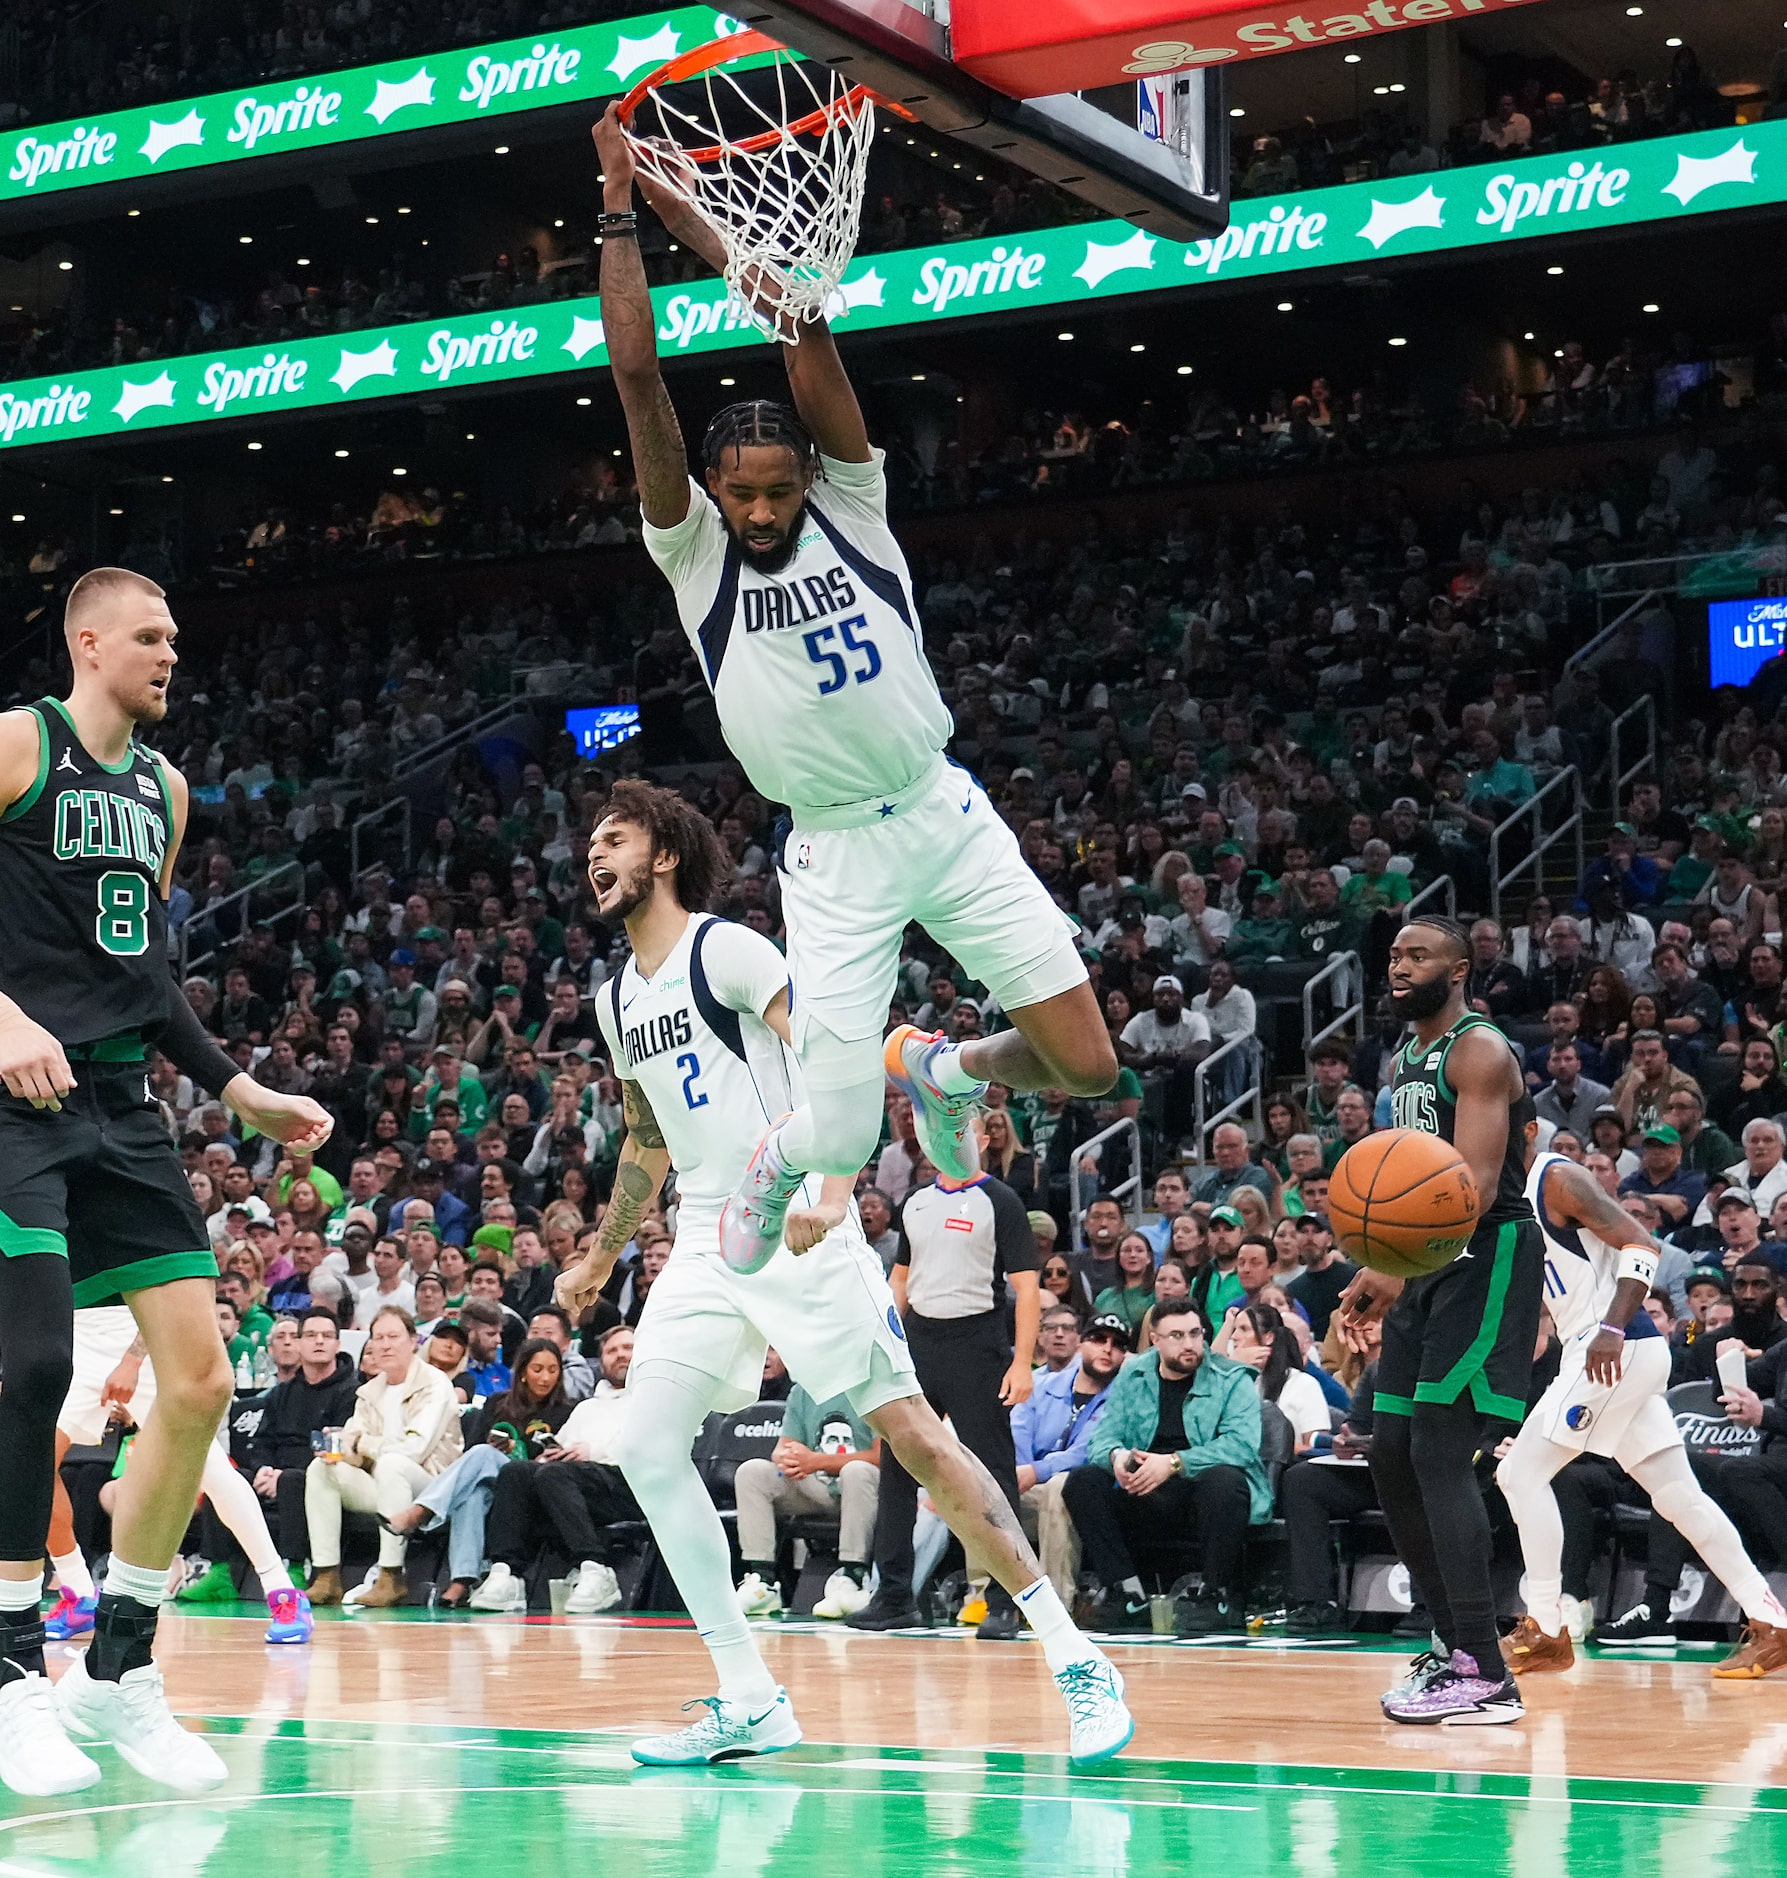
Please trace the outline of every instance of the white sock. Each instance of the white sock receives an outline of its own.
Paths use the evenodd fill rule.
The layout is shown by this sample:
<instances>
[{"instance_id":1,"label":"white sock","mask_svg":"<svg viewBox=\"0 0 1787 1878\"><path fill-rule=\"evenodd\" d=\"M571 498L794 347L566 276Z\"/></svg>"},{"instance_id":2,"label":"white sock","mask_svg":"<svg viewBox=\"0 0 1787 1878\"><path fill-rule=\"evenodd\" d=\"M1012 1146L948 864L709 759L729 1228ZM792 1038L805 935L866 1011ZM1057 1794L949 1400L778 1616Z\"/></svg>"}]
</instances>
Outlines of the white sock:
<instances>
[{"instance_id":1,"label":"white sock","mask_svg":"<svg viewBox=\"0 0 1787 1878\"><path fill-rule=\"evenodd\" d=\"M965 1068L962 1061L964 1046L960 1044L947 1044L933 1050L928 1066L930 1078L948 1095L974 1095L985 1087L984 1079L975 1076Z\"/></svg>"},{"instance_id":2,"label":"white sock","mask_svg":"<svg viewBox=\"0 0 1787 1878\"><path fill-rule=\"evenodd\" d=\"M77 1599L88 1599L94 1594L94 1583L81 1549L78 1544L68 1553L51 1557L60 1585Z\"/></svg>"},{"instance_id":3,"label":"white sock","mask_svg":"<svg viewBox=\"0 0 1787 1878\"><path fill-rule=\"evenodd\" d=\"M15 1613L34 1611L42 1601L44 1577L41 1571L31 1578L23 1579L0 1578L0 1612Z\"/></svg>"},{"instance_id":4,"label":"white sock","mask_svg":"<svg viewBox=\"0 0 1787 1878\"><path fill-rule=\"evenodd\" d=\"M1050 1671L1056 1673L1075 1664L1100 1659L1101 1654L1078 1629L1051 1582L1045 1576L1015 1595L1015 1602L1041 1641Z\"/></svg>"},{"instance_id":5,"label":"white sock","mask_svg":"<svg viewBox=\"0 0 1787 1878\"><path fill-rule=\"evenodd\" d=\"M1527 1613L1548 1637L1557 1637L1562 1631L1562 1557L1565 1534L1551 1480L1574 1456L1570 1451L1536 1433L1529 1424L1498 1469L1496 1479L1516 1523L1524 1566Z\"/></svg>"},{"instance_id":6,"label":"white sock","mask_svg":"<svg viewBox=\"0 0 1787 1878\"><path fill-rule=\"evenodd\" d=\"M247 1478L237 1470L215 1444L208 1450L199 1489L209 1499L219 1518L241 1544L267 1595L291 1585L272 1538L259 1500Z\"/></svg>"},{"instance_id":7,"label":"white sock","mask_svg":"<svg viewBox=\"0 0 1787 1878\"><path fill-rule=\"evenodd\" d=\"M152 1610L157 1609L162 1601L167 1577L167 1567L148 1567L131 1565L114 1552L109 1563L103 1588L105 1594L125 1597Z\"/></svg>"}]
</instances>

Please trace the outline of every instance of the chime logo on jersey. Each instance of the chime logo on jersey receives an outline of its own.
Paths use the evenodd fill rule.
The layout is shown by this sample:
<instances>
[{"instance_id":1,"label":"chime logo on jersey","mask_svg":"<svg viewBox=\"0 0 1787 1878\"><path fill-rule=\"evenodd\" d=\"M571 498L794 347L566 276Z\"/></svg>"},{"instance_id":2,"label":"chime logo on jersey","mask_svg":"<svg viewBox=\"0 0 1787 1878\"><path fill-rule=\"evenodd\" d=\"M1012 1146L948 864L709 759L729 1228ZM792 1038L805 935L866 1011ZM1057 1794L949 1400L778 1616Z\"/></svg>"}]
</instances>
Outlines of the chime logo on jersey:
<instances>
[{"instance_id":1,"label":"chime logo on jersey","mask_svg":"<svg viewBox=\"0 0 1787 1878\"><path fill-rule=\"evenodd\" d=\"M823 574L812 574L786 583L774 582L742 588L740 596L745 632L779 631L808 624L827 615L858 605L858 598L847 569L840 565Z\"/></svg>"},{"instance_id":2,"label":"chime logo on jersey","mask_svg":"<svg viewBox=\"0 0 1787 1878\"><path fill-rule=\"evenodd\" d=\"M636 1068L643 1062L668 1051L688 1045L692 1039L692 1028L687 1007L673 1013L656 1016L626 1030L624 1039L629 1063Z\"/></svg>"},{"instance_id":3,"label":"chime logo on jersey","mask_svg":"<svg viewBox=\"0 0 1787 1878\"><path fill-rule=\"evenodd\" d=\"M99 789L65 790L58 795L55 806L53 852L56 859L66 861L84 858L130 859L152 873L159 873L166 849L166 828L161 816L144 805Z\"/></svg>"}]
</instances>

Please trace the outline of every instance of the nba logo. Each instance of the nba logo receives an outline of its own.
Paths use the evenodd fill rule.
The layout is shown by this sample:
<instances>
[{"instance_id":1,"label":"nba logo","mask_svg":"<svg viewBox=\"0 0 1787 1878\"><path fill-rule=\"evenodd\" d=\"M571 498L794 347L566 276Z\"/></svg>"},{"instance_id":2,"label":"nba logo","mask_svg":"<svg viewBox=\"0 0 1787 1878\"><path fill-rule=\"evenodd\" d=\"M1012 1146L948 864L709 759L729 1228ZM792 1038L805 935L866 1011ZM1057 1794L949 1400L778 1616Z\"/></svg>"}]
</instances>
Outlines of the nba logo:
<instances>
[{"instance_id":1,"label":"nba logo","mask_svg":"<svg viewBox=\"0 0 1787 1878\"><path fill-rule=\"evenodd\" d=\"M800 870L810 870L812 863L812 845L810 841L802 840L797 844L795 856L795 867Z\"/></svg>"},{"instance_id":2,"label":"nba logo","mask_svg":"<svg viewBox=\"0 0 1787 1878\"><path fill-rule=\"evenodd\" d=\"M1575 1431L1581 1431L1589 1427L1593 1419L1593 1412L1584 1405L1574 1405L1566 1413L1565 1420L1568 1427Z\"/></svg>"}]
</instances>

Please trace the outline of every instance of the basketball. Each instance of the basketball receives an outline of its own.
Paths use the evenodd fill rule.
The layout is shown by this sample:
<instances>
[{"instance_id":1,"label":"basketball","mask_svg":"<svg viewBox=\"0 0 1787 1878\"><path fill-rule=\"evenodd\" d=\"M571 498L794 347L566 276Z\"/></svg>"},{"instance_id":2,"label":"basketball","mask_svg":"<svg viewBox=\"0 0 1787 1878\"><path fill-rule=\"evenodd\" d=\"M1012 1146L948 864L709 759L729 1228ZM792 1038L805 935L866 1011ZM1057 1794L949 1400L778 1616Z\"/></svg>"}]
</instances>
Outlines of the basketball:
<instances>
[{"instance_id":1,"label":"basketball","mask_svg":"<svg viewBox=\"0 0 1787 1878\"><path fill-rule=\"evenodd\" d=\"M1452 1145L1435 1135L1405 1128L1373 1133L1347 1151L1331 1174L1328 1215L1336 1238L1347 1256L1384 1274L1406 1279L1429 1274L1453 1261L1475 1228L1478 1211L1477 1185L1467 1163Z\"/></svg>"}]
</instances>

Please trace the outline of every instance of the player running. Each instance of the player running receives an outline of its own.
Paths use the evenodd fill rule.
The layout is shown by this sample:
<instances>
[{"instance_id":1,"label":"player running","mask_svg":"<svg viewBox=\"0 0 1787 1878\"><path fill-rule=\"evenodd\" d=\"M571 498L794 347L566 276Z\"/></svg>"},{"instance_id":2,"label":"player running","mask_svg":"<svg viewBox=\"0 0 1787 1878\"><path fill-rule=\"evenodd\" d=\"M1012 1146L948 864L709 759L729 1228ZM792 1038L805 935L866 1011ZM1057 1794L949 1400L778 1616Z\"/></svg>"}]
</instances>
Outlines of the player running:
<instances>
[{"instance_id":1,"label":"player running","mask_svg":"<svg viewBox=\"0 0 1787 1878\"><path fill-rule=\"evenodd\" d=\"M177 633L160 588L132 571L101 567L80 578L66 600L65 636L74 672L71 696L0 715L0 1199L0 1697L0 1780L17 1792L40 1796L74 1791L100 1778L100 1767L68 1739L109 1740L139 1773L184 1792L216 1785L228 1772L211 1746L174 1722L152 1654L159 1602L232 1381L214 1310L216 1262L174 1142L149 1096L144 1065L151 1044L263 1134L312 1149L328 1137L331 1118L315 1101L262 1088L208 1038L169 973L165 900L186 821L188 787L172 766L136 741L136 731L165 717ZM56 1421L71 1383L74 1308L121 1300L131 1309L160 1383L117 1495L112 1561L96 1604L92 1644L52 1691L45 1676L40 1602L54 1478Z\"/></svg>"},{"instance_id":2,"label":"player running","mask_svg":"<svg viewBox=\"0 0 1787 1878\"><path fill-rule=\"evenodd\" d=\"M635 238L633 158L613 107L594 130L605 179L601 289L606 346L630 432L648 550L673 587L681 622L714 698L726 741L762 797L791 805L792 829L778 855L791 975L796 986L792 1039L812 1098L771 1131L751 1160L722 1224L722 1253L735 1270L750 1273L777 1253L784 1216L807 1171L854 1175L875 1152L888 1075L912 1098L921 1142L942 1174L967 1182L979 1172L970 1116L988 1081L1094 1096L1113 1085L1118 1067L1068 921L1021 857L1014 838L979 786L942 754L954 728L927 661L907 564L888 523L885 472L828 329L816 321L783 356L795 407L756 401L722 409L702 439L703 483L691 479L681 432L658 367L654 318ZM995 994L1017 1028L957 1046L903 1027L882 1043L904 929L916 919ZM719 267L725 258L714 232L689 205L644 182L645 195L676 236Z\"/></svg>"},{"instance_id":3,"label":"player running","mask_svg":"<svg viewBox=\"0 0 1787 1878\"><path fill-rule=\"evenodd\" d=\"M1543 1246L1525 1191L1525 1126L1533 1111L1517 1055L1499 1029L1464 1005L1471 950L1465 929L1448 919L1423 917L1406 925L1391 942L1388 973L1394 1013L1414 1029L1391 1063L1395 1125L1438 1135L1455 1146L1471 1168L1481 1200L1477 1226L1459 1257L1435 1273L1407 1282L1365 1268L1348 1286L1339 1306L1342 1335L1382 1315L1371 1469L1392 1539L1434 1624L1435 1644L1383 1698L1384 1713L1400 1723L1510 1723L1525 1712L1501 1654L1492 1585L1490 1527L1474 1468L1486 1418L1517 1425L1523 1418L1540 1313Z\"/></svg>"},{"instance_id":4,"label":"player running","mask_svg":"<svg viewBox=\"0 0 1787 1878\"><path fill-rule=\"evenodd\" d=\"M1527 1611L1503 1646L1514 1674L1570 1669L1575 1653L1561 1613L1563 1528L1551 1482L1560 1470L1584 1452L1610 1457L1649 1494L1654 1514L1681 1532L1738 1603L1748 1621L1736 1651L1713 1668L1714 1677L1749 1680L1787 1666L1787 1616L1730 1520L1696 1480L1665 1396L1670 1376L1670 1348L1643 1307L1656 1274L1660 1247L1584 1170L1559 1155L1534 1153L1525 1191L1545 1240L1544 1294L1563 1349L1560 1369L1498 1468L1497 1478L1519 1530L1526 1571Z\"/></svg>"},{"instance_id":5,"label":"player running","mask_svg":"<svg viewBox=\"0 0 1787 1878\"><path fill-rule=\"evenodd\" d=\"M43 1623L47 1639L60 1642L91 1632L96 1618L97 1594L74 1534L72 1509L59 1469L71 1445L98 1445L116 1412L141 1427L155 1403L155 1373L131 1311L125 1306L106 1306L77 1311L74 1329L73 1379L56 1423L56 1468L49 1549L59 1582L59 1598ZM264 1640L277 1644L306 1643L313 1633L314 1622L307 1596L296 1587L280 1558L253 1487L232 1464L220 1432L206 1454L198 1489L241 1545L262 1586L272 1620Z\"/></svg>"},{"instance_id":6,"label":"player running","mask_svg":"<svg viewBox=\"0 0 1787 1878\"><path fill-rule=\"evenodd\" d=\"M991 1475L948 1431L922 1395L892 1295L855 1212L849 1175L803 1181L787 1219L787 1246L755 1274L739 1275L720 1257L720 1214L763 1129L796 1094L786 965L772 943L745 927L700 914L729 871L713 828L673 792L632 781L618 783L590 845L590 876L602 918L625 920L633 956L597 997L597 1011L622 1087L627 1134L598 1241L558 1279L557 1299L576 1318L595 1298L669 1171L677 1171L677 1241L641 1317L626 1391L631 1404L622 1469L714 1661L720 1690L688 1729L635 1743L634 1758L653 1765L712 1762L776 1752L802 1739L791 1705L762 1662L733 1586L726 1533L691 1459L691 1446L708 1413L757 1400L767 1345L816 1401L842 1393L930 1494L976 1565L997 1577L1037 1632L1070 1714L1073 1763L1086 1766L1117 1754L1133 1734L1120 1674L1074 1625Z\"/></svg>"}]
</instances>

